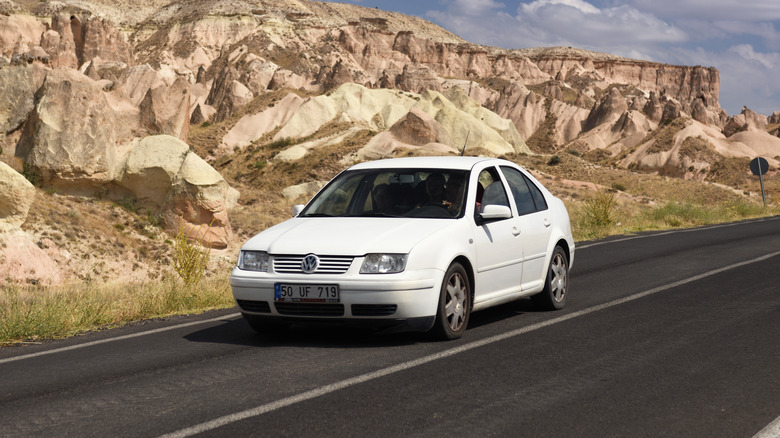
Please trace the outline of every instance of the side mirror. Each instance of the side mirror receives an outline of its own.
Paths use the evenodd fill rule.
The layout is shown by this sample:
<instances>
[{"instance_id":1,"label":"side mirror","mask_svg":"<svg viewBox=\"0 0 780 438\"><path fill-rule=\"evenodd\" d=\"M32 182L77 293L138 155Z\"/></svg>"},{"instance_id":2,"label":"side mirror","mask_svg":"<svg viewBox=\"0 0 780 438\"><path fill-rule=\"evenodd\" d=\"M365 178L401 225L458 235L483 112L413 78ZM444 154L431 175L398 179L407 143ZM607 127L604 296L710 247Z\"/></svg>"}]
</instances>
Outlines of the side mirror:
<instances>
[{"instance_id":1,"label":"side mirror","mask_svg":"<svg viewBox=\"0 0 780 438\"><path fill-rule=\"evenodd\" d=\"M487 222L511 218L512 217L511 210L508 206L496 205L494 204L484 205L483 212L478 214L478 225Z\"/></svg>"},{"instance_id":2,"label":"side mirror","mask_svg":"<svg viewBox=\"0 0 780 438\"><path fill-rule=\"evenodd\" d=\"M294 205L292 209L292 217L297 217L302 211L304 209L305 205L301 204L296 204L298 205Z\"/></svg>"}]
</instances>

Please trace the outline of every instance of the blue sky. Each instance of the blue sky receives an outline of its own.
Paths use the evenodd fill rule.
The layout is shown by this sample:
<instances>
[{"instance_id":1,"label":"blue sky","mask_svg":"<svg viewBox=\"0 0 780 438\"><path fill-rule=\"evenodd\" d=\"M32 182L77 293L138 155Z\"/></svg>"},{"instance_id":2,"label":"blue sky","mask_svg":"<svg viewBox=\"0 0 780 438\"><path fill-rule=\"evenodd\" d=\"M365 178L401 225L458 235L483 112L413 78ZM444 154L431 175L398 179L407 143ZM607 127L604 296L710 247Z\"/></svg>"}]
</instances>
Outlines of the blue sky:
<instances>
[{"instance_id":1,"label":"blue sky","mask_svg":"<svg viewBox=\"0 0 780 438\"><path fill-rule=\"evenodd\" d=\"M507 48L521 48L555 46L569 46L639 59L678 65L699 65L718 68L721 80L720 105L731 115L739 114L744 106L767 116L780 109L780 0L521 0L340 0L342 2L419 16L439 25L471 42Z\"/></svg>"}]
</instances>

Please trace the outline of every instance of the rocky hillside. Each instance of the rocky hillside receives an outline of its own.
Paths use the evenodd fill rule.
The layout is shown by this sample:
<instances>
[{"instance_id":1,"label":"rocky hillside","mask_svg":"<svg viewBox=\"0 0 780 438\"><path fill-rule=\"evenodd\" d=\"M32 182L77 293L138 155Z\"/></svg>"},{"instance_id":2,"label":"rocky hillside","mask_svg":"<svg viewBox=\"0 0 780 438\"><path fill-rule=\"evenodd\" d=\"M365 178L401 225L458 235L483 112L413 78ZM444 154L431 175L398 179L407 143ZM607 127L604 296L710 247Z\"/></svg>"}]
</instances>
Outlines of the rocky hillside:
<instances>
[{"instance_id":1,"label":"rocky hillside","mask_svg":"<svg viewBox=\"0 0 780 438\"><path fill-rule=\"evenodd\" d=\"M515 51L472 44L420 18L340 3L321 3L307 0L0 0L0 281L67 281L86 269L78 263L65 261L101 253L111 259L110 248L131 236L156 249L89 269L98 279L154 269L147 266L165 258L165 246L158 243L182 230L232 259L237 241L286 215L288 203L304 200L344 166L360 161L408 154L456 154L465 145L468 154L503 155L568 153L601 164L683 178L727 182L733 177L722 164L747 162L758 154L780 165L780 112L768 117L746 109L731 118L720 107L718 70L702 67L664 65L570 48L532 48ZM101 228L106 236L85 247L64 238L69 223L54 218L67 203L89 203L99 218L91 229ZM112 229L96 225L125 215L115 207L124 206L129 218L118 220Z\"/></svg>"}]
</instances>

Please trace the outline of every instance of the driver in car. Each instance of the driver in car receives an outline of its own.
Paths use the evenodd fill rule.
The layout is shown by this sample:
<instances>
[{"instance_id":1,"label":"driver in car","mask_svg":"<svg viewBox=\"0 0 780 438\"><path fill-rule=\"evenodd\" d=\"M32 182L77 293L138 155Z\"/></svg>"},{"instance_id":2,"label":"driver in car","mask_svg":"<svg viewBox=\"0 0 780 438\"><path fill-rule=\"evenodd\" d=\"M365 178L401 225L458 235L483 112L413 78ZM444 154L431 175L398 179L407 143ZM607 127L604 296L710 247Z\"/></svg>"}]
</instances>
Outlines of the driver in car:
<instances>
[{"instance_id":1,"label":"driver in car","mask_svg":"<svg viewBox=\"0 0 780 438\"><path fill-rule=\"evenodd\" d=\"M445 177L440 173L431 173L425 181L425 187L428 200L420 204L420 206L442 206L446 207L445 200Z\"/></svg>"},{"instance_id":2,"label":"driver in car","mask_svg":"<svg viewBox=\"0 0 780 438\"><path fill-rule=\"evenodd\" d=\"M388 184L379 184L374 188L373 193L376 205L376 210L384 214L395 214L395 199L393 192Z\"/></svg>"}]
</instances>

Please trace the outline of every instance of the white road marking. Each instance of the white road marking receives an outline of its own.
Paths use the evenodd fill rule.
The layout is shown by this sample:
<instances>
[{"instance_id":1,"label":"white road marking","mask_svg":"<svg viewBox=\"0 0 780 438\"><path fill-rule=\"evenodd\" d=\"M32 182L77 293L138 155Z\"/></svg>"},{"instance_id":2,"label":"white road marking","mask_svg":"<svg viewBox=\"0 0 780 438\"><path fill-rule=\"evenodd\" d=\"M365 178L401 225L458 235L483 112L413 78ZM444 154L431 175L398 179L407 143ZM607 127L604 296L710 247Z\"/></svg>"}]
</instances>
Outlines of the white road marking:
<instances>
[{"instance_id":1,"label":"white road marking","mask_svg":"<svg viewBox=\"0 0 780 438\"><path fill-rule=\"evenodd\" d=\"M555 324L612 307L725 272L740 267L772 258L780 255L780 250L766 255L713 270L691 277L641 292L606 303L549 320L476 341L454 348L351 378L295 395L278 400L243 411L221 417L177 431L162 436L162 438L187 437L208 431L249 418L264 414L304 401L312 399L346 388L382 377L406 370L467 351L514 337ZM771 425L764 430L769 429L770 434L778 428ZM760 438L766 438L773 435L767 435Z\"/></svg>"},{"instance_id":2,"label":"white road marking","mask_svg":"<svg viewBox=\"0 0 780 438\"><path fill-rule=\"evenodd\" d=\"M234 313L206 320L189 322L168 327L160 328L142 332L94 341L39 352L4 359L0 359L0 365L6 363L41 356L73 350L115 341L134 338L191 326L220 321L242 315L239 313Z\"/></svg>"},{"instance_id":3,"label":"white road marking","mask_svg":"<svg viewBox=\"0 0 780 438\"><path fill-rule=\"evenodd\" d=\"M763 429L753 436L753 438L776 438L780 437L780 416L773 421L773 422L768 425Z\"/></svg>"}]
</instances>

